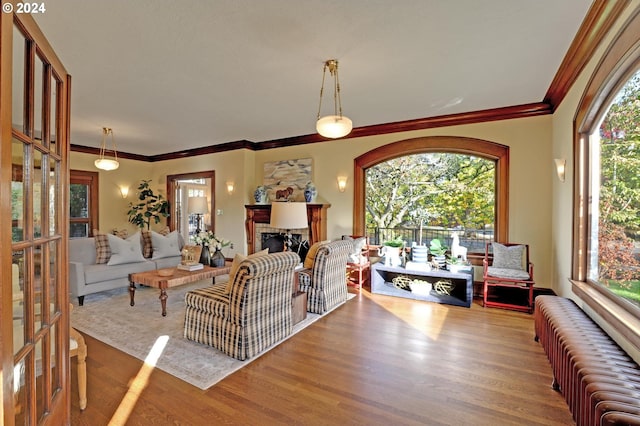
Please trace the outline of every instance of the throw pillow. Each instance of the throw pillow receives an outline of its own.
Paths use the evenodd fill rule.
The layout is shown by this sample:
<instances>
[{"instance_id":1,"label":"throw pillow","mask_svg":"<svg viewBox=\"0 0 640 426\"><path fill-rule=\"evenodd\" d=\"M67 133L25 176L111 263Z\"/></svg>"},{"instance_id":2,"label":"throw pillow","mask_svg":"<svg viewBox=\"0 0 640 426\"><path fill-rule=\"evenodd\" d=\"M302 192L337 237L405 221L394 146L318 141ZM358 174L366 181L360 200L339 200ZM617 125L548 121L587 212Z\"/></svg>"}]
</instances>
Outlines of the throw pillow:
<instances>
[{"instance_id":1,"label":"throw pillow","mask_svg":"<svg viewBox=\"0 0 640 426\"><path fill-rule=\"evenodd\" d=\"M96 264L106 264L110 259L112 254L107 234L94 234L94 238L96 250Z\"/></svg>"},{"instance_id":2,"label":"throw pillow","mask_svg":"<svg viewBox=\"0 0 640 426\"><path fill-rule=\"evenodd\" d=\"M125 240L110 234L107 235L112 254L110 259L107 263L107 265L114 265L146 261L142 254L140 242L141 238L139 231Z\"/></svg>"},{"instance_id":3,"label":"throw pillow","mask_svg":"<svg viewBox=\"0 0 640 426\"><path fill-rule=\"evenodd\" d=\"M141 233L142 245L142 249L143 257L146 258L151 258L153 253L153 246L151 232L147 230L142 230Z\"/></svg>"},{"instance_id":4,"label":"throw pillow","mask_svg":"<svg viewBox=\"0 0 640 426\"><path fill-rule=\"evenodd\" d=\"M157 259L176 256L180 256L180 245L177 231L174 231L164 236L154 231L151 231L152 245L153 250L152 259Z\"/></svg>"},{"instance_id":5,"label":"throw pillow","mask_svg":"<svg viewBox=\"0 0 640 426\"><path fill-rule=\"evenodd\" d=\"M355 263L359 264L362 263L362 252L366 245L366 237L358 237L354 238L346 235L341 238L344 240L352 242L353 247L349 255L348 262L351 263Z\"/></svg>"},{"instance_id":6,"label":"throw pillow","mask_svg":"<svg viewBox=\"0 0 640 426\"><path fill-rule=\"evenodd\" d=\"M524 270L523 264L524 246L522 245L506 246L502 244L494 242L492 243L493 253L493 259L492 266L495 268L509 269Z\"/></svg>"},{"instance_id":7,"label":"throw pillow","mask_svg":"<svg viewBox=\"0 0 640 426\"><path fill-rule=\"evenodd\" d=\"M238 253L234 257L230 270L229 275L229 279L225 288L225 293L229 294L233 285L240 263L246 259L253 258L266 255L269 253L268 249L264 249L264 250L254 253L248 256Z\"/></svg>"},{"instance_id":8,"label":"throw pillow","mask_svg":"<svg viewBox=\"0 0 640 426\"><path fill-rule=\"evenodd\" d=\"M119 229L114 229L112 232L112 234L121 238L124 239L128 238L128 231L127 229L117 230Z\"/></svg>"},{"instance_id":9,"label":"throw pillow","mask_svg":"<svg viewBox=\"0 0 640 426\"><path fill-rule=\"evenodd\" d=\"M320 246L323 244L330 242L330 240L326 240L324 241L320 241L313 244L307 253L307 254L304 261L304 268L308 269L312 269L315 259L315 257Z\"/></svg>"}]
</instances>

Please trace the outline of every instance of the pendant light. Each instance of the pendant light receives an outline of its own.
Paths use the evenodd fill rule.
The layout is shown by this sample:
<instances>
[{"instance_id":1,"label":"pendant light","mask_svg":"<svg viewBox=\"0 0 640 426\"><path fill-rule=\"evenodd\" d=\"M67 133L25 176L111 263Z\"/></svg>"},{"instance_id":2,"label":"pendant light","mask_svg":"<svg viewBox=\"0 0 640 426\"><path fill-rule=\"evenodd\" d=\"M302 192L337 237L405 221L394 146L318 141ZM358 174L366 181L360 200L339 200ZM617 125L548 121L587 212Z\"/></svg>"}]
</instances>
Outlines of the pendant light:
<instances>
[{"instance_id":1,"label":"pendant light","mask_svg":"<svg viewBox=\"0 0 640 426\"><path fill-rule=\"evenodd\" d=\"M99 159L95 160L94 165L99 169L107 171L115 170L119 167L119 163L117 159L117 152L112 129L111 128L103 127L103 133ZM111 140L114 156L113 160L105 157L106 141L109 135L111 136Z\"/></svg>"},{"instance_id":2,"label":"pendant light","mask_svg":"<svg viewBox=\"0 0 640 426\"><path fill-rule=\"evenodd\" d=\"M347 117L342 115L342 110L340 94L340 87L338 73L338 62L336 59L326 60L323 69L323 73L322 84L320 92L320 99L317 118L316 128L318 133L322 136L333 139L343 137L349 134L352 129L352 121ZM334 114L320 117L326 72L328 68L333 79L334 84Z\"/></svg>"}]
</instances>

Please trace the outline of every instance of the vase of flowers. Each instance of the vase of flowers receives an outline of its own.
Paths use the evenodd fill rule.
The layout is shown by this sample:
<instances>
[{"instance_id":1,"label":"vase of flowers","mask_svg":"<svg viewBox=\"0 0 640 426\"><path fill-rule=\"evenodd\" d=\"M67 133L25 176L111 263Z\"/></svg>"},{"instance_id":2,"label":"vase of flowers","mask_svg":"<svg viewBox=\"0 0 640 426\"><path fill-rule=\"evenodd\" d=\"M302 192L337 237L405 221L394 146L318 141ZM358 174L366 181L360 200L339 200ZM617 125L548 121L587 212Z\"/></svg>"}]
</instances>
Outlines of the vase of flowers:
<instances>
[{"instance_id":1,"label":"vase of flowers","mask_svg":"<svg viewBox=\"0 0 640 426\"><path fill-rule=\"evenodd\" d=\"M201 263L215 267L224 266L225 262L225 258L222 252L222 248L230 245L230 241L220 237L216 237L214 233L210 231L202 231L194 236L194 242L203 247L200 259L200 263ZM212 250L214 254L211 254Z\"/></svg>"}]
</instances>

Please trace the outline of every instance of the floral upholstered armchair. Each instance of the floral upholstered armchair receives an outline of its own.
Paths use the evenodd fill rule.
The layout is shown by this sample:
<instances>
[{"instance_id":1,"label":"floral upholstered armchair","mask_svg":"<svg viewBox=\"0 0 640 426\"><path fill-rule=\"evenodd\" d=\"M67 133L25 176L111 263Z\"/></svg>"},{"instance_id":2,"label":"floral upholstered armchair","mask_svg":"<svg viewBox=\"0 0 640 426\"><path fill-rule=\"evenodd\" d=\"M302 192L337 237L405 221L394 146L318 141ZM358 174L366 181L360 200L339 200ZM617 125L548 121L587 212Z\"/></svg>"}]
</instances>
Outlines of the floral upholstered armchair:
<instances>
[{"instance_id":1,"label":"floral upholstered armchair","mask_svg":"<svg viewBox=\"0 0 640 426\"><path fill-rule=\"evenodd\" d=\"M354 243L344 240L316 243L310 248L304 263L305 269L300 270L299 277L300 290L307 293L307 308L308 312L321 314L345 302L347 298L346 270L348 257L352 250Z\"/></svg>"},{"instance_id":2,"label":"floral upholstered armchair","mask_svg":"<svg viewBox=\"0 0 640 426\"><path fill-rule=\"evenodd\" d=\"M250 257L232 265L228 282L218 282L211 286L190 291L185 296L186 310L185 314L184 337L216 348L236 359L243 360L253 357L289 336L292 331L292 294L295 267L299 262L299 256L291 251Z\"/></svg>"}]
</instances>

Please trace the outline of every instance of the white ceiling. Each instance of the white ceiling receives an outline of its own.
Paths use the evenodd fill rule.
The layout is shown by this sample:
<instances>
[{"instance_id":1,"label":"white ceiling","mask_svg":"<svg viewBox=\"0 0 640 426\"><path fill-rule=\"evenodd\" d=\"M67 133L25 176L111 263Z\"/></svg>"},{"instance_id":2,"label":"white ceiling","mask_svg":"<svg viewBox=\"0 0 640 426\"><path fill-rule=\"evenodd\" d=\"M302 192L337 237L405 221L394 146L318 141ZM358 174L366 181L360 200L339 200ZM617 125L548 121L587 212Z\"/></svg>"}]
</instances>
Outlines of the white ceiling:
<instances>
[{"instance_id":1,"label":"white ceiling","mask_svg":"<svg viewBox=\"0 0 640 426\"><path fill-rule=\"evenodd\" d=\"M357 127L531 103L542 101L592 1L588 0L298 0L110 0L57 0L47 2L45 14L33 15L72 77L71 144L99 148L102 126L113 127L119 151L143 155L154 155L242 140L260 142L314 133L324 61L333 57L339 60L343 111ZM325 106L331 106L331 92L325 89Z\"/></svg>"}]
</instances>

